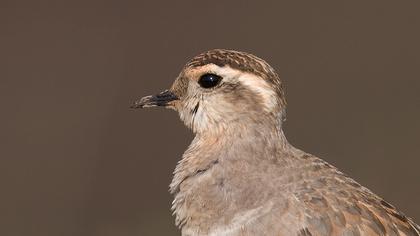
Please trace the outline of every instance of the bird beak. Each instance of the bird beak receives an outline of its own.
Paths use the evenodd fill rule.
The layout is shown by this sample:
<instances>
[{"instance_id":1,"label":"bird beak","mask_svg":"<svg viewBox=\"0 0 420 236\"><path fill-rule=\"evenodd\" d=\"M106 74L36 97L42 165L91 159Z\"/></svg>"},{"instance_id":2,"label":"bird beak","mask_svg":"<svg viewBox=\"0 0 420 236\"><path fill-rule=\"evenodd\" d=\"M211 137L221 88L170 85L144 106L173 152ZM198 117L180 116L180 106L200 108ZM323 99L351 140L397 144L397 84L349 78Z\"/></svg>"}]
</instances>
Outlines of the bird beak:
<instances>
[{"instance_id":1,"label":"bird beak","mask_svg":"<svg viewBox=\"0 0 420 236\"><path fill-rule=\"evenodd\" d=\"M144 97L139 100L135 101L133 105L129 106L134 109L141 108L150 107L161 106L165 107L173 105L171 103L171 102L179 99L174 93L168 90L166 90L156 95L152 95Z\"/></svg>"}]
</instances>

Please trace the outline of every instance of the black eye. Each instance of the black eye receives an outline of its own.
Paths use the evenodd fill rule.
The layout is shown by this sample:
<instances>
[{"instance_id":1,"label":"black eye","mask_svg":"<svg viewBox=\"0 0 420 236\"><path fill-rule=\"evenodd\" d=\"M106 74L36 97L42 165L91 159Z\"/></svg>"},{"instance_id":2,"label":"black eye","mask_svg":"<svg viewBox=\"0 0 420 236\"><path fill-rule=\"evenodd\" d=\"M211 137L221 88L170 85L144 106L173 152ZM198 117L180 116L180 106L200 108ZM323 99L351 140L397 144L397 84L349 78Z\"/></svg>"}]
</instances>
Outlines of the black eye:
<instances>
[{"instance_id":1,"label":"black eye","mask_svg":"<svg viewBox=\"0 0 420 236\"><path fill-rule=\"evenodd\" d=\"M202 75L198 81L201 87L206 88L210 88L215 86L219 84L222 79L223 78L215 74L211 74L210 73Z\"/></svg>"}]
</instances>

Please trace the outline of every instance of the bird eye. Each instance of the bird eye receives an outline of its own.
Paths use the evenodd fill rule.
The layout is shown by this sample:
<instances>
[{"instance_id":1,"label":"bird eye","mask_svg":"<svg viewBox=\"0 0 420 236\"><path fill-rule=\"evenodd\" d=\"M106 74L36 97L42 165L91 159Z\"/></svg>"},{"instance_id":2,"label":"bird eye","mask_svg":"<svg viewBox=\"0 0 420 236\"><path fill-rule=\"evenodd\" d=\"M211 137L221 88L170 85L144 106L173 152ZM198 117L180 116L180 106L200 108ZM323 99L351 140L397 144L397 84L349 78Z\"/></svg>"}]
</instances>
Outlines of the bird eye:
<instances>
[{"instance_id":1,"label":"bird eye","mask_svg":"<svg viewBox=\"0 0 420 236\"><path fill-rule=\"evenodd\" d=\"M215 86L219 84L222 79L223 78L215 74L211 74L210 73L202 75L198 81L199 85L204 88L210 88Z\"/></svg>"}]
</instances>

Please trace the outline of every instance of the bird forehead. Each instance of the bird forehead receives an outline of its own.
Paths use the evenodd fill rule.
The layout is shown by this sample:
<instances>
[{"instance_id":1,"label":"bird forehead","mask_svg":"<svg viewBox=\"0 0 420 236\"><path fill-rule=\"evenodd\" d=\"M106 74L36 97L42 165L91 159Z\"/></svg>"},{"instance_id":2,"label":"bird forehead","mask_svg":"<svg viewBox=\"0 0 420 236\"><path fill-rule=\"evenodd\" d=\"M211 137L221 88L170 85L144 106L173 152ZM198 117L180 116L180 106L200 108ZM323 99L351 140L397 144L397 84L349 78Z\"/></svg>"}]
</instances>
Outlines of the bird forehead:
<instances>
[{"instance_id":1,"label":"bird forehead","mask_svg":"<svg viewBox=\"0 0 420 236\"><path fill-rule=\"evenodd\" d=\"M188 78L192 80L197 81L200 77L201 75L209 73L212 74L216 74L220 76L225 79L228 79L238 77L242 75L249 74L251 74L247 72L241 71L237 69L232 68L229 66L220 67L220 66L213 64L206 64L206 65L195 67L186 68L184 71L184 75Z\"/></svg>"},{"instance_id":2,"label":"bird forehead","mask_svg":"<svg viewBox=\"0 0 420 236\"><path fill-rule=\"evenodd\" d=\"M270 80L276 77L275 73L271 66L263 60L253 55L248 53L231 50L219 49L214 49L209 51L199 54L188 62L185 67L186 70L190 69L199 68L208 65L215 65L222 68L227 67L238 70L244 72L255 74L259 76L264 79Z\"/></svg>"},{"instance_id":3,"label":"bird forehead","mask_svg":"<svg viewBox=\"0 0 420 236\"><path fill-rule=\"evenodd\" d=\"M246 83L249 87L258 88L260 93L263 91L271 96L273 89L275 92L281 105L285 107L286 103L284 96L283 84L274 69L265 61L249 53L223 49L215 49L199 54L186 63L180 75L179 80L176 84L182 84L182 86L173 86L180 90L179 94L184 94L188 87L189 81L197 81L203 73L215 73L225 78L243 77L240 83L245 82L242 80L249 80L252 76L252 81L247 81Z\"/></svg>"}]
</instances>

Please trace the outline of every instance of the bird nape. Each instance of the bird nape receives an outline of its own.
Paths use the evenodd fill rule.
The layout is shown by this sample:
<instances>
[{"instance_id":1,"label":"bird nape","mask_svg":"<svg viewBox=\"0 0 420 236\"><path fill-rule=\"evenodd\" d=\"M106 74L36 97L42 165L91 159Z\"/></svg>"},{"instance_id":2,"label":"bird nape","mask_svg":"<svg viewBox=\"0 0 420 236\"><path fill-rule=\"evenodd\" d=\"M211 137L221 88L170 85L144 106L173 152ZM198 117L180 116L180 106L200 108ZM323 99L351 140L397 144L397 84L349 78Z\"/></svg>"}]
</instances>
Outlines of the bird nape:
<instances>
[{"instance_id":1,"label":"bird nape","mask_svg":"<svg viewBox=\"0 0 420 236\"><path fill-rule=\"evenodd\" d=\"M276 72L268 63L252 54L230 50L216 49L202 53L190 60L181 71L171 88L157 95L144 97L134 104L135 108L161 106L176 110L179 114L182 121L195 132L195 137L176 167L170 189L174 197L172 208L176 217L176 223L181 229L183 235L323 235L402 235L406 236L419 235L420 227L389 203L321 159L298 149L289 144L282 130L282 124L285 117L286 101L282 82Z\"/></svg>"}]
</instances>

